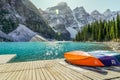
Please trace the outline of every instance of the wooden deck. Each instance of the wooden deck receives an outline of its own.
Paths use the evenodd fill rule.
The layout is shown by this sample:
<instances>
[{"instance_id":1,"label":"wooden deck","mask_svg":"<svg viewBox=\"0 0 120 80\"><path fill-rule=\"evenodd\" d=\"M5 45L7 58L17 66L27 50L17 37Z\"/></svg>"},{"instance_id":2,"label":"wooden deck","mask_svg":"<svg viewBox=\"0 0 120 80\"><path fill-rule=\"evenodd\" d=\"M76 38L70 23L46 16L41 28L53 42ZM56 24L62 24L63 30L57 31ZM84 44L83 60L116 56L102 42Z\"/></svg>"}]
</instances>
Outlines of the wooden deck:
<instances>
[{"instance_id":1,"label":"wooden deck","mask_svg":"<svg viewBox=\"0 0 120 80\"><path fill-rule=\"evenodd\" d=\"M10 60L16 56L16 54L11 54L7 55L0 55L0 64L6 63L10 61Z\"/></svg>"},{"instance_id":2,"label":"wooden deck","mask_svg":"<svg viewBox=\"0 0 120 80\"><path fill-rule=\"evenodd\" d=\"M27 62L13 63L1 64L0 67L0 80L120 80L120 72L118 71L107 70L108 73L107 74L103 74L89 70L81 68L82 67L76 67L76 69L74 69L74 66L71 65L67 63L65 63L63 59L59 59L61 60L52 60L36 61ZM71 68L72 66L73 68Z\"/></svg>"}]
</instances>

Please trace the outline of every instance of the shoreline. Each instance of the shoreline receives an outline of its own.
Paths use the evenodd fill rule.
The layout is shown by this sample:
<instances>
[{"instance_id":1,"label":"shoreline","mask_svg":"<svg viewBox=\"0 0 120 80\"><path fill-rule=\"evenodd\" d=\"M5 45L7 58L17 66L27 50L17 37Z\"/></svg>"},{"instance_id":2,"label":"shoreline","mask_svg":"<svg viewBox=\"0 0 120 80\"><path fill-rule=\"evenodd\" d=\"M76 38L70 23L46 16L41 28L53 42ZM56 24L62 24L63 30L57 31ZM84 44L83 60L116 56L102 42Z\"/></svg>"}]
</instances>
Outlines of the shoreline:
<instances>
[{"instance_id":1,"label":"shoreline","mask_svg":"<svg viewBox=\"0 0 120 80\"><path fill-rule=\"evenodd\" d=\"M105 42L93 42L95 41L91 42L91 43L95 43L107 45L110 49L111 47L111 50L118 52L120 52L120 42L111 42L113 41ZM89 42L91 41L87 41L85 42Z\"/></svg>"},{"instance_id":2,"label":"shoreline","mask_svg":"<svg viewBox=\"0 0 120 80\"><path fill-rule=\"evenodd\" d=\"M114 51L120 52L120 42L100 42L101 43L106 45L112 49ZM99 42L98 42L98 43L99 43Z\"/></svg>"},{"instance_id":3,"label":"shoreline","mask_svg":"<svg viewBox=\"0 0 120 80\"><path fill-rule=\"evenodd\" d=\"M110 49L111 47L111 50L118 52L120 52L120 42L111 42L113 41L105 42L93 42L95 41L91 42L91 43L95 43L107 45ZM89 42L91 41L87 41L85 42Z\"/></svg>"}]
</instances>

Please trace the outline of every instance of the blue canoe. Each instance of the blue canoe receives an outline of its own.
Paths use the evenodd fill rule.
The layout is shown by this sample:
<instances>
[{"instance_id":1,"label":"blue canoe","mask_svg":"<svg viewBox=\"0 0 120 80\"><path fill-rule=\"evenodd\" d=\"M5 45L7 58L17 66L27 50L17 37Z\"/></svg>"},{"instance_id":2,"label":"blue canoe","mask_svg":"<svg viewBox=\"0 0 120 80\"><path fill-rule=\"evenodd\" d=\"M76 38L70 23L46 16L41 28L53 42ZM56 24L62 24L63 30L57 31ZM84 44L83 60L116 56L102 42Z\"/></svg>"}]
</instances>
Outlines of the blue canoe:
<instances>
[{"instance_id":1,"label":"blue canoe","mask_svg":"<svg viewBox=\"0 0 120 80\"><path fill-rule=\"evenodd\" d=\"M95 52L90 52L88 53L95 57L99 59L105 66L120 66L120 61L119 63L120 57L120 55L116 53L115 54L111 53L110 53L106 51L102 52L104 51L93 51Z\"/></svg>"}]
</instances>

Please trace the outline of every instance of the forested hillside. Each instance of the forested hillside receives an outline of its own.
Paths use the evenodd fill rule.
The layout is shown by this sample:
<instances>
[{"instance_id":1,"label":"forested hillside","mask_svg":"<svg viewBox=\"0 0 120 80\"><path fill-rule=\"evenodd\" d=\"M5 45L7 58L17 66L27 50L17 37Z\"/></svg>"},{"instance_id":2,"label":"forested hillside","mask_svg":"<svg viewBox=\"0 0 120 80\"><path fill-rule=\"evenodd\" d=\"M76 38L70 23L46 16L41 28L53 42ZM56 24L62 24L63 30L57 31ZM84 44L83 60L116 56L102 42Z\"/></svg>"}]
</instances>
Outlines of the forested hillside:
<instances>
[{"instance_id":1,"label":"forested hillside","mask_svg":"<svg viewBox=\"0 0 120 80\"><path fill-rule=\"evenodd\" d=\"M119 41L120 37L120 15L117 14L117 18L115 19L114 17L113 20L107 21L103 20L105 21L99 20L101 21L97 21L91 24L86 25L83 29L79 32L78 33L76 36L75 40L78 41Z\"/></svg>"},{"instance_id":2,"label":"forested hillside","mask_svg":"<svg viewBox=\"0 0 120 80\"><path fill-rule=\"evenodd\" d=\"M42 16L39 12L37 8L34 6L30 0L1 0L0 3L0 40L3 41L7 41L22 42L20 41L24 42L29 41L34 37L37 35L38 37L38 35L43 37L47 39L54 39L55 37L56 36L61 37L57 35L48 24L47 22Z\"/></svg>"}]
</instances>

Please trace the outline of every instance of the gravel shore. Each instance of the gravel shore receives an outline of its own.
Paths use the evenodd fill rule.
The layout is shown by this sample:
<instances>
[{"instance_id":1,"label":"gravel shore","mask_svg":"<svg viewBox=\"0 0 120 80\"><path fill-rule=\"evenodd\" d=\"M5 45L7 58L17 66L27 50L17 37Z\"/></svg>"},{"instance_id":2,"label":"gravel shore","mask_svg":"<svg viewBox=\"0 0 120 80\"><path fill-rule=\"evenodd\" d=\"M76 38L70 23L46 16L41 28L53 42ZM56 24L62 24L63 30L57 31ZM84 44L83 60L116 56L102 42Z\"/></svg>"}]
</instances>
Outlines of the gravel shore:
<instances>
[{"instance_id":1,"label":"gravel shore","mask_svg":"<svg viewBox=\"0 0 120 80\"><path fill-rule=\"evenodd\" d=\"M102 43L108 46L114 50L115 51L116 51L120 52L120 42L104 42Z\"/></svg>"}]
</instances>

